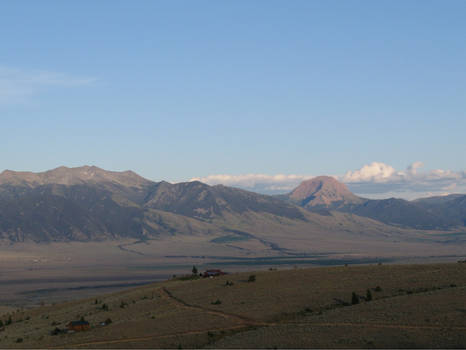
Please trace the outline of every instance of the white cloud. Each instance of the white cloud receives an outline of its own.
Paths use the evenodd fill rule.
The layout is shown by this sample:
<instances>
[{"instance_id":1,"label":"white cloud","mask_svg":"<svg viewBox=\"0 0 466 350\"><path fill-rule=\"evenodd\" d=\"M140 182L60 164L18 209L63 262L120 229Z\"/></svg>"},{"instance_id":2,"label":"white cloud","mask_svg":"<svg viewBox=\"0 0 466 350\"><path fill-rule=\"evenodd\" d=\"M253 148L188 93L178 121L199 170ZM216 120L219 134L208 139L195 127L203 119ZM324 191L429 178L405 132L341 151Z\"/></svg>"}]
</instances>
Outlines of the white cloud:
<instances>
[{"instance_id":1,"label":"white cloud","mask_svg":"<svg viewBox=\"0 0 466 350\"><path fill-rule=\"evenodd\" d=\"M228 186L243 188L244 189L258 192L271 194L278 193L284 193L290 191L297 186L303 181L313 177L309 175L297 175L291 174L287 175L283 174L272 175L260 174L252 174L234 175L221 174L217 175L210 175L205 177L193 178L189 181L200 181L212 185L222 184Z\"/></svg>"},{"instance_id":2,"label":"white cloud","mask_svg":"<svg viewBox=\"0 0 466 350\"><path fill-rule=\"evenodd\" d=\"M2 66L0 66L0 104L22 102L27 98L47 88L54 87L74 87L90 85L96 81L96 78L70 76L66 74L55 72L39 70L23 70Z\"/></svg>"},{"instance_id":3,"label":"white cloud","mask_svg":"<svg viewBox=\"0 0 466 350\"><path fill-rule=\"evenodd\" d=\"M423 166L422 162L417 161L408 166L405 171L398 171L389 165L376 162L363 166L360 170L350 171L339 179L346 183L351 190L361 195L380 198L384 196L390 196L406 198L412 198L433 195L443 195L451 193L462 193L466 192L466 174L464 171L456 172L449 170L438 169L425 172L419 171Z\"/></svg>"},{"instance_id":4,"label":"white cloud","mask_svg":"<svg viewBox=\"0 0 466 350\"><path fill-rule=\"evenodd\" d=\"M368 165L364 165L361 169L354 171L349 171L343 176L342 180L345 182L360 182L364 181L383 182L387 181L391 178L396 177L401 175L391 166L380 162L374 162Z\"/></svg>"},{"instance_id":5,"label":"white cloud","mask_svg":"<svg viewBox=\"0 0 466 350\"><path fill-rule=\"evenodd\" d=\"M435 195L443 195L451 193L466 193L466 171L455 172L450 170L438 169L426 172L422 171L423 163L418 161L411 164L404 170L398 170L391 166L382 162L373 162L353 171L348 171L345 175L333 176L338 180L347 184L350 190L359 195L370 198L381 198L396 197L410 199ZM274 175L256 174L234 175L222 174L190 179L192 181L197 180L212 185L221 184L267 194L275 194L288 193L303 181L314 177L310 175L280 174Z\"/></svg>"},{"instance_id":6,"label":"white cloud","mask_svg":"<svg viewBox=\"0 0 466 350\"><path fill-rule=\"evenodd\" d=\"M417 170L423 167L424 164L418 160L407 167L407 172L413 176L417 174Z\"/></svg>"}]
</instances>

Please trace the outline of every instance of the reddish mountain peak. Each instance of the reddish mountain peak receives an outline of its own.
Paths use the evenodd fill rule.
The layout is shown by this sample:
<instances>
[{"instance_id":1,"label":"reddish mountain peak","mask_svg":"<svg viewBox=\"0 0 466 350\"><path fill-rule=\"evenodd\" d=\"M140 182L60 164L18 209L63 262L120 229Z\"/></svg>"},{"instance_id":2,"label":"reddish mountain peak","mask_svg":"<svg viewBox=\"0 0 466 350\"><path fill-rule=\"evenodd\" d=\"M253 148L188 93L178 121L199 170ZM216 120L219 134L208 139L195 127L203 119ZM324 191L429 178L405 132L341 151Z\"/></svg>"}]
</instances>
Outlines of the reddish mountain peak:
<instances>
[{"instance_id":1,"label":"reddish mountain peak","mask_svg":"<svg viewBox=\"0 0 466 350\"><path fill-rule=\"evenodd\" d=\"M307 206L323 205L327 206L334 202L359 202L360 198L356 196L348 189L346 185L329 176L319 176L314 178L304 181L295 189L290 193L289 197L295 201L305 202Z\"/></svg>"}]
</instances>

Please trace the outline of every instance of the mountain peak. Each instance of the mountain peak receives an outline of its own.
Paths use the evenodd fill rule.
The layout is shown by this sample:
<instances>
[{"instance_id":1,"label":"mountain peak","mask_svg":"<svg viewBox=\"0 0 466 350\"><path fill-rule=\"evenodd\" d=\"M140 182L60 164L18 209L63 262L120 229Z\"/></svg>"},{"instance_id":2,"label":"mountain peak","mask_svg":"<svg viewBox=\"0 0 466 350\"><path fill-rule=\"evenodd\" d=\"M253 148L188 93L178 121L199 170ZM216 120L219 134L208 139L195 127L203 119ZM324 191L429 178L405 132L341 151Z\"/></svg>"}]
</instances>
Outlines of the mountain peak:
<instances>
[{"instance_id":1,"label":"mountain peak","mask_svg":"<svg viewBox=\"0 0 466 350\"><path fill-rule=\"evenodd\" d=\"M306 206L323 206L328 207L335 202L352 203L361 201L361 199L355 195L348 189L346 185L329 176L318 176L304 181L289 194L289 198Z\"/></svg>"},{"instance_id":2,"label":"mountain peak","mask_svg":"<svg viewBox=\"0 0 466 350\"><path fill-rule=\"evenodd\" d=\"M0 184L23 185L32 187L49 184L72 185L87 183L102 183L107 182L120 184L121 185L139 187L150 182L135 173L131 171L125 171L121 172L113 171L107 171L95 166L91 166L85 165L85 166L69 168L70 167L61 166L54 169L43 172L18 172L6 170L0 174Z\"/></svg>"}]
</instances>

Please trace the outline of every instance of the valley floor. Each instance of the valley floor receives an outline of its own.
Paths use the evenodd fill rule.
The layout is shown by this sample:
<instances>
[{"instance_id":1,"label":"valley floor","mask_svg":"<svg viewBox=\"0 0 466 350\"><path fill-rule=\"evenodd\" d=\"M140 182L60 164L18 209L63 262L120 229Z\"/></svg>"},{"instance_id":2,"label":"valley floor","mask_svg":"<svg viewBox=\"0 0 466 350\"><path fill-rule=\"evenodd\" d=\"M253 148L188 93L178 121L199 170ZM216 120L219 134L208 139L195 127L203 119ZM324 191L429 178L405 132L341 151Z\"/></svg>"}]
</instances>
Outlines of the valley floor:
<instances>
[{"instance_id":1,"label":"valley floor","mask_svg":"<svg viewBox=\"0 0 466 350\"><path fill-rule=\"evenodd\" d=\"M276 268L310 267L384 263L400 263L455 262L463 258L465 245L441 245L424 250L417 246L411 250L410 256L406 257L404 251L380 251L371 255L351 250L327 250L317 246L303 247L301 251L279 248L282 243L264 247L261 242L253 241L225 243L217 240L210 241L204 237L176 236L170 238L144 241L125 240L119 241L34 244L23 243L0 246L0 307L27 307L73 300L126 289L168 279L174 275L189 273L194 264L202 271L211 268L220 268L229 272L237 272Z\"/></svg>"},{"instance_id":2,"label":"valley floor","mask_svg":"<svg viewBox=\"0 0 466 350\"><path fill-rule=\"evenodd\" d=\"M344 266L283 270L271 270L237 273L209 279L172 279L97 297L21 310L10 314L12 321L0 334L0 347L5 348L219 348L460 348L466 347L466 263L450 263L446 264L433 264ZM68 322L82 317L89 321L91 329L83 332L50 334L55 328L62 329ZM4 322L8 319L5 314L1 318Z\"/></svg>"}]
</instances>

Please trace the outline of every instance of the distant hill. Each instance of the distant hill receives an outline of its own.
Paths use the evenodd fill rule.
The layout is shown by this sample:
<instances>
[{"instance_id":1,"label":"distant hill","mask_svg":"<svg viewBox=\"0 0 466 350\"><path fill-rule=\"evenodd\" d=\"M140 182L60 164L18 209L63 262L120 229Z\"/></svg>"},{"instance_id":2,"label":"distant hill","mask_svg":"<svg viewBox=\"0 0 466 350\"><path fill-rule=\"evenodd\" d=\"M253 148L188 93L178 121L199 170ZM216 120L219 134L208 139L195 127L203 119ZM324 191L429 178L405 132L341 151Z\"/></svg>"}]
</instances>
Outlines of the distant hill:
<instances>
[{"instance_id":1,"label":"distant hill","mask_svg":"<svg viewBox=\"0 0 466 350\"><path fill-rule=\"evenodd\" d=\"M335 211L350 213L380 221L387 224L425 230L446 229L457 227L462 227L466 225L466 195L454 195L421 199L414 201L393 198L378 200L366 199L355 195L342 183L331 177L325 176L320 176L303 182L289 194L279 197L314 212Z\"/></svg>"},{"instance_id":2,"label":"distant hill","mask_svg":"<svg viewBox=\"0 0 466 350\"><path fill-rule=\"evenodd\" d=\"M339 182L332 177L326 176L320 176L304 181L287 196L292 201L306 208L314 208L318 207L329 208L335 208L351 204L362 204L365 200L355 195L349 190L345 184Z\"/></svg>"}]
</instances>

